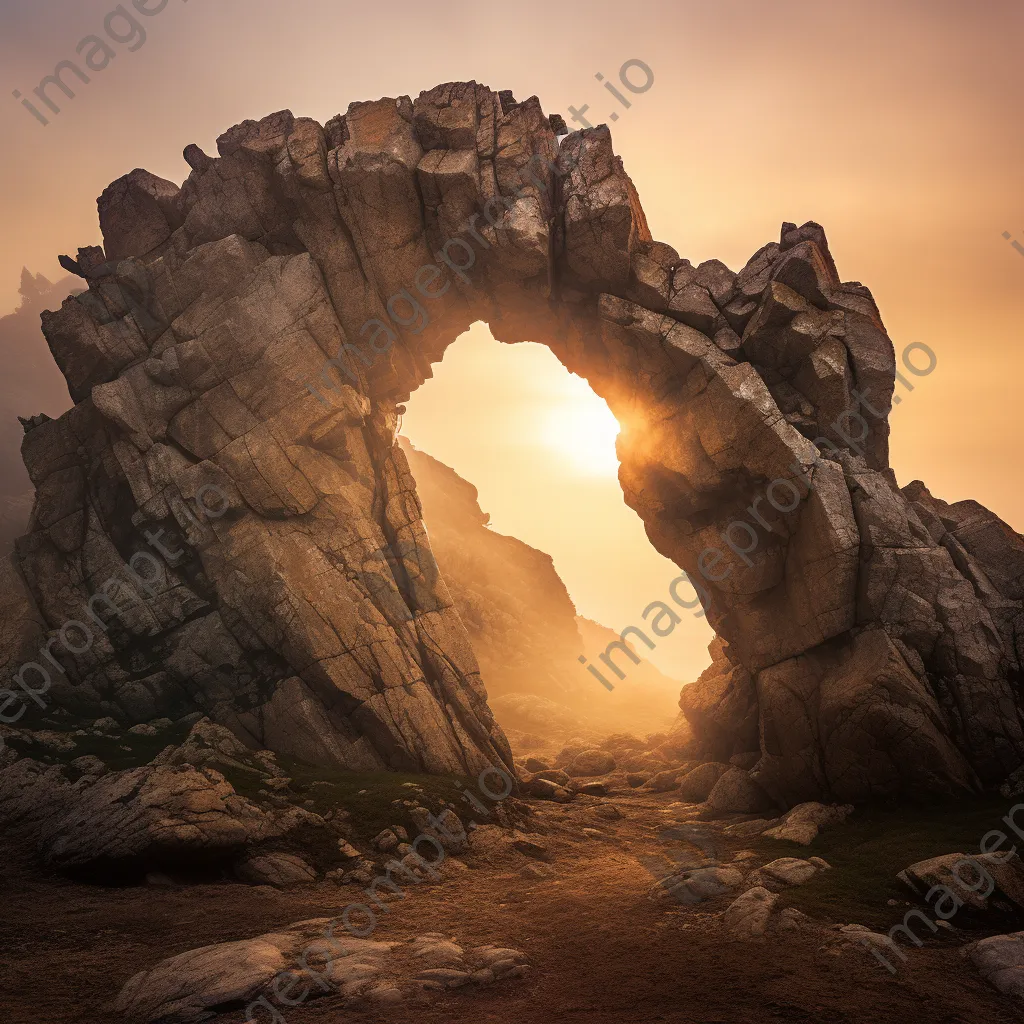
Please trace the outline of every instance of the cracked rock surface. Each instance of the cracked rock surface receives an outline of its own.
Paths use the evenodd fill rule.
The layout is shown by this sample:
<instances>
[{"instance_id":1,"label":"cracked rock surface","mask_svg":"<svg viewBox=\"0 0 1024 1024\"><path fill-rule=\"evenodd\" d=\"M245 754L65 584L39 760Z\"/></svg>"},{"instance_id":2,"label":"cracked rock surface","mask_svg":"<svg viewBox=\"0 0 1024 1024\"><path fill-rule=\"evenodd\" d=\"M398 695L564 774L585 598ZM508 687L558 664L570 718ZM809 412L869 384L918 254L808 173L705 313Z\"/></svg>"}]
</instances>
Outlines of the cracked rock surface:
<instances>
[{"instance_id":1,"label":"cracked rock surface","mask_svg":"<svg viewBox=\"0 0 1024 1024\"><path fill-rule=\"evenodd\" d=\"M112 1008L136 1024L186 1024L241 1005L258 1004L255 1013L273 1013L275 1004L283 1009L326 996L342 997L344 1008L364 1010L424 997L434 992L521 977L529 970L523 952L491 945L466 949L439 933L426 933L404 941L383 942L349 936L329 918L302 921L251 939L221 943L192 950L165 960L127 980Z\"/></svg>"}]
</instances>

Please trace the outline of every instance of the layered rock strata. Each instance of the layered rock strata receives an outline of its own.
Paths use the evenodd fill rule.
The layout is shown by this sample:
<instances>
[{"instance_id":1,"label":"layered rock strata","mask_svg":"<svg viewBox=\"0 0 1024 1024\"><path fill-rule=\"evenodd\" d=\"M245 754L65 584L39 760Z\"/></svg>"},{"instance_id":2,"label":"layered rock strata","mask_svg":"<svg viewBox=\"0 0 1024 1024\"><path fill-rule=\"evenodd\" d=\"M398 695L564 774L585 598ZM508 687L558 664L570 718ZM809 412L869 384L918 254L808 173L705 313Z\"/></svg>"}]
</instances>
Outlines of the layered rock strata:
<instances>
[{"instance_id":1,"label":"layered rock strata","mask_svg":"<svg viewBox=\"0 0 1024 1024\"><path fill-rule=\"evenodd\" d=\"M900 491L888 463L888 420L897 363L870 291L839 279L821 227L788 225L737 274L715 260L696 267L650 235L636 192L603 126L558 139L535 97L522 103L473 83L453 83L410 97L355 104L323 126L285 111L233 127L218 140L218 157L187 147L192 172L181 187L138 169L113 183L98 200L104 247L79 250L77 265L89 288L43 319L44 332L76 406L58 420L29 421L23 453L38 494L30 532L16 553L37 610L31 633L60 629L104 585L114 604L88 646L76 626L53 646L48 699L137 721L197 706L257 745L342 766L475 770L510 754L490 715L474 655L430 554L415 488L394 433L402 405L457 336L479 319L503 342L540 341L606 400L624 428L618 443L621 488L659 551L706 586L709 620L723 640L711 675L697 686L730 688L727 713L706 698L694 720L717 725L697 741L758 751L756 781L779 801L961 793L1004 778L1024 757L1019 686L1022 649L1022 539L979 505L939 503L919 484ZM146 586L118 587L133 559Z\"/></svg>"}]
</instances>

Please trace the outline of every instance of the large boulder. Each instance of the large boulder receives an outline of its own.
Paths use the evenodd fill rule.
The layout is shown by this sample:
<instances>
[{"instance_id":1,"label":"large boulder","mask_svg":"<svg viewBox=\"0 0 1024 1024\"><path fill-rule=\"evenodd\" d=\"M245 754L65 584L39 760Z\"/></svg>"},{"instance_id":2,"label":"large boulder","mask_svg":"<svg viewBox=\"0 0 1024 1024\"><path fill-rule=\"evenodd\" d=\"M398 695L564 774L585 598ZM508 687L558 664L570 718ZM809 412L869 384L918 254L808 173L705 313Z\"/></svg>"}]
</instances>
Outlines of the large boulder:
<instances>
[{"instance_id":1,"label":"large boulder","mask_svg":"<svg viewBox=\"0 0 1024 1024\"><path fill-rule=\"evenodd\" d=\"M764 831L763 835L771 838L785 840L808 846L817 836L820 830L844 822L854 809L852 805L826 805L816 802L806 802L792 808L784 815L782 822Z\"/></svg>"},{"instance_id":2,"label":"large boulder","mask_svg":"<svg viewBox=\"0 0 1024 1024\"><path fill-rule=\"evenodd\" d=\"M265 810L239 794L216 769L190 766L148 766L102 775L86 775L72 785L58 766L47 766L23 757L0 771L0 820L33 836L45 863L60 870L100 872L119 867L159 864L182 867L230 862L247 848L305 829L326 830L326 823L317 815L298 807Z\"/></svg>"},{"instance_id":3,"label":"large boulder","mask_svg":"<svg viewBox=\"0 0 1024 1024\"><path fill-rule=\"evenodd\" d=\"M374 1007L385 1012L407 999L421 1004L431 993L473 984L478 986L523 977L529 969L524 952L501 945L464 946L437 932L427 932L406 940L386 942L346 935L340 919L321 918L301 921L255 937L201 947L165 959L125 981L112 1009L133 1024L193 1024L221 1013L244 1013L248 1020L284 1018L289 1010L315 998L340 999L335 1013Z\"/></svg>"},{"instance_id":4,"label":"large boulder","mask_svg":"<svg viewBox=\"0 0 1024 1024\"><path fill-rule=\"evenodd\" d=\"M1024 912L1024 863L1016 853L1005 851L970 856L959 853L947 854L911 864L899 873L900 880L920 896L928 898L942 888L950 894L947 899L937 898L936 903L961 904L964 914L1009 911Z\"/></svg>"},{"instance_id":5,"label":"large boulder","mask_svg":"<svg viewBox=\"0 0 1024 1024\"><path fill-rule=\"evenodd\" d=\"M294 854L272 852L250 855L235 865L235 872L239 879L254 885L270 885L283 889L316 881L316 871L306 860Z\"/></svg>"},{"instance_id":6,"label":"large boulder","mask_svg":"<svg viewBox=\"0 0 1024 1024\"><path fill-rule=\"evenodd\" d=\"M725 910L723 924L731 937L742 940L762 937L766 931L770 917L780 897L763 886L754 886L742 894Z\"/></svg>"},{"instance_id":7,"label":"large boulder","mask_svg":"<svg viewBox=\"0 0 1024 1024\"><path fill-rule=\"evenodd\" d=\"M614 771L616 767L615 757L608 751L597 749L591 749L580 752L572 761L566 770L569 775L576 778L602 776Z\"/></svg>"},{"instance_id":8,"label":"large boulder","mask_svg":"<svg viewBox=\"0 0 1024 1024\"><path fill-rule=\"evenodd\" d=\"M977 942L970 951L970 958L984 978L1000 992L1024 1000L1024 932L1016 932L1011 934L990 936Z\"/></svg>"},{"instance_id":9,"label":"large boulder","mask_svg":"<svg viewBox=\"0 0 1024 1024\"><path fill-rule=\"evenodd\" d=\"M749 773L733 766L718 779L709 793L701 815L710 818L731 814L752 814L768 810L774 802L757 783L753 781Z\"/></svg>"},{"instance_id":10,"label":"large boulder","mask_svg":"<svg viewBox=\"0 0 1024 1024\"><path fill-rule=\"evenodd\" d=\"M684 775L680 783L679 790L680 799L687 802L699 803L707 800L712 791L720 779L733 770L733 766L725 763L708 762L693 769Z\"/></svg>"}]
</instances>

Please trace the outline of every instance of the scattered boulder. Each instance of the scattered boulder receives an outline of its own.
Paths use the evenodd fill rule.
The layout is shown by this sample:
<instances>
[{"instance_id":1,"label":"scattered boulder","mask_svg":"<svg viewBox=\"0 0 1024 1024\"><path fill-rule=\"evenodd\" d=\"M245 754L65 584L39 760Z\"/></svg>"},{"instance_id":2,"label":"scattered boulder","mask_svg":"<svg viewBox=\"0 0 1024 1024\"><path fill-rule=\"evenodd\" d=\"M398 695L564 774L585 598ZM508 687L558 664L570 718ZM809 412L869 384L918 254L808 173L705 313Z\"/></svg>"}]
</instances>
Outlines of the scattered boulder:
<instances>
[{"instance_id":1,"label":"scattered boulder","mask_svg":"<svg viewBox=\"0 0 1024 1024\"><path fill-rule=\"evenodd\" d=\"M503 828L496 825L482 825L472 830L469 835L469 850L471 854L492 865L522 863L522 857L527 856L533 859L547 859L547 849L541 836Z\"/></svg>"},{"instance_id":2,"label":"scattered boulder","mask_svg":"<svg viewBox=\"0 0 1024 1024\"><path fill-rule=\"evenodd\" d=\"M1017 854L1007 851L969 856L958 853L944 855L915 863L898 873L898 878L920 896L926 896L937 887L947 889L953 902L959 902L967 913L985 913L996 911L1024 910L1024 863Z\"/></svg>"},{"instance_id":3,"label":"scattered boulder","mask_svg":"<svg viewBox=\"0 0 1024 1024\"><path fill-rule=\"evenodd\" d=\"M814 802L805 802L794 807L784 815L781 824L766 830L763 834L772 838L786 840L803 845L808 845L818 836L820 829L843 823L854 809L852 805L830 805Z\"/></svg>"},{"instance_id":4,"label":"scattered boulder","mask_svg":"<svg viewBox=\"0 0 1024 1024\"><path fill-rule=\"evenodd\" d=\"M744 875L736 868L710 865L676 872L662 879L652 892L657 895L667 895L682 903L691 904L726 893L742 884Z\"/></svg>"},{"instance_id":5,"label":"scattered boulder","mask_svg":"<svg viewBox=\"0 0 1024 1024\"><path fill-rule=\"evenodd\" d=\"M985 979L1000 992L1024 1000L1024 932L1020 932L991 936L981 940L974 945L969 954L970 958Z\"/></svg>"},{"instance_id":6,"label":"scattered boulder","mask_svg":"<svg viewBox=\"0 0 1024 1024\"><path fill-rule=\"evenodd\" d=\"M828 863L817 857L817 863L797 858L779 858L761 867L748 878L748 882L769 887L774 885L795 886L801 885L810 880L820 870L829 868Z\"/></svg>"},{"instance_id":7,"label":"scattered boulder","mask_svg":"<svg viewBox=\"0 0 1024 1024\"><path fill-rule=\"evenodd\" d=\"M706 801L718 780L734 767L728 764L717 762L707 762L689 772L682 778L679 789L680 799L686 802L699 803Z\"/></svg>"},{"instance_id":8,"label":"scattered boulder","mask_svg":"<svg viewBox=\"0 0 1024 1024\"><path fill-rule=\"evenodd\" d=\"M580 752L573 758L567 769L569 775L576 778L585 777L603 776L615 770L616 766L615 757L607 751L598 749L591 749Z\"/></svg>"},{"instance_id":9,"label":"scattered boulder","mask_svg":"<svg viewBox=\"0 0 1024 1024\"><path fill-rule=\"evenodd\" d=\"M166 959L127 980L112 1008L133 1024L192 1024L224 1012L254 1020L283 1018L288 1009L314 998L342 998L342 1009L358 1010L422 999L423 994L523 977L528 969L527 957L517 949L493 946L465 947L438 933L427 933L402 942L381 942L346 935L328 917L299 922L256 937L202 947Z\"/></svg>"},{"instance_id":10,"label":"scattered boulder","mask_svg":"<svg viewBox=\"0 0 1024 1024\"><path fill-rule=\"evenodd\" d=\"M57 869L85 869L118 863L164 861L181 862L234 858L247 847L280 837L303 826L327 827L319 816L300 808L266 811L242 796L214 769L179 766L146 767L86 777L72 786L57 766L45 766L24 757L0 771L0 821L16 822L33 833L45 863Z\"/></svg>"},{"instance_id":11,"label":"scattered boulder","mask_svg":"<svg viewBox=\"0 0 1024 1024\"><path fill-rule=\"evenodd\" d=\"M541 778L535 778L524 784L523 791L528 795L540 799L551 800L564 803L572 800L573 794L570 790L552 781Z\"/></svg>"},{"instance_id":12,"label":"scattered boulder","mask_svg":"<svg viewBox=\"0 0 1024 1024\"><path fill-rule=\"evenodd\" d=\"M269 885L282 889L304 884L309 884L316 881L316 871L307 861L296 855L285 853L261 853L251 855L235 865L235 873L240 880L253 885Z\"/></svg>"},{"instance_id":13,"label":"scattered boulder","mask_svg":"<svg viewBox=\"0 0 1024 1024\"><path fill-rule=\"evenodd\" d=\"M100 758L94 755L83 755L70 762L70 767L80 772L85 776L98 777L107 773L107 766Z\"/></svg>"},{"instance_id":14,"label":"scattered boulder","mask_svg":"<svg viewBox=\"0 0 1024 1024\"><path fill-rule=\"evenodd\" d=\"M298 966L297 959L303 950L320 939L323 946L323 933L330 920L307 921L251 939L217 944L195 949L164 960L149 970L140 972L126 982L114 1003L113 1009L135 1024L192 1024L225 1009L250 1004L264 994L270 995L272 984L279 974ZM347 938L343 940L347 947L366 956L391 951L391 944ZM318 986L313 985L311 995L318 995Z\"/></svg>"},{"instance_id":15,"label":"scattered boulder","mask_svg":"<svg viewBox=\"0 0 1024 1024\"><path fill-rule=\"evenodd\" d=\"M846 925L838 926L838 932L844 941L853 945L858 945L876 949L884 955L892 953L895 943L890 936L876 932L863 925L852 923ZM798 919L790 917L790 924L796 928L800 928L805 924Z\"/></svg>"},{"instance_id":16,"label":"scattered boulder","mask_svg":"<svg viewBox=\"0 0 1024 1024\"><path fill-rule=\"evenodd\" d=\"M517 949L496 946L464 947L437 933L427 933L402 942L381 942L345 935L333 920L326 918L302 921L250 939L214 944L170 957L128 979L112 1007L133 1024L192 1024L223 1012L250 1019L283 1018L286 1010L309 999L341 997L343 1009L364 1010L369 1005L388 1005L422 997L424 992L440 991L524 977L528 969L527 957ZM329 962L329 971L320 966Z\"/></svg>"},{"instance_id":17,"label":"scattered boulder","mask_svg":"<svg viewBox=\"0 0 1024 1024\"><path fill-rule=\"evenodd\" d=\"M228 767L256 774L267 774L266 767L253 757L253 751L243 743L228 729L204 717L194 723L183 743L179 747L170 746L163 750L151 763L155 765L191 765L197 767L212 766ZM268 780L267 785L276 785L276 780Z\"/></svg>"},{"instance_id":18,"label":"scattered boulder","mask_svg":"<svg viewBox=\"0 0 1024 1024\"><path fill-rule=\"evenodd\" d=\"M424 807L415 807L410 810L410 817L421 835L429 836L438 842L447 853L455 855L463 853L468 847L468 842L466 830L461 820L453 810L445 808L437 815L433 815Z\"/></svg>"},{"instance_id":19,"label":"scattered boulder","mask_svg":"<svg viewBox=\"0 0 1024 1024\"><path fill-rule=\"evenodd\" d=\"M655 792L666 792L676 788L681 777L684 773L681 768L663 770L649 778L642 784L645 789Z\"/></svg>"},{"instance_id":20,"label":"scattered boulder","mask_svg":"<svg viewBox=\"0 0 1024 1024\"><path fill-rule=\"evenodd\" d=\"M383 853L387 853L397 849L400 841L398 836L390 829L385 829L378 834L372 841L373 847Z\"/></svg>"},{"instance_id":21,"label":"scattered boulder","mask_svg":"<svg viewBox=\"0 0 1024 1024\"><path fill-rule=\"evenodd\" d=\"M751 778L748 772L736 767L731 767L717 781L709 794L701 815L705 818L714 818L734 813L749 814L766 810L772 806L773 800Z\"/></svg>"},{"instance_id":22,"label":"scattered boulder","mask_svg":"<svg viewBox=\"0 0 1024 1024\"><path fill-rule=\"evenodd\" d=\"M743 940L757 938L764 935L772 912L780 897L766 888L756 885L742 894L726 909L723 920L727 931L734 938Z\"/></svg>"}]
</instances>

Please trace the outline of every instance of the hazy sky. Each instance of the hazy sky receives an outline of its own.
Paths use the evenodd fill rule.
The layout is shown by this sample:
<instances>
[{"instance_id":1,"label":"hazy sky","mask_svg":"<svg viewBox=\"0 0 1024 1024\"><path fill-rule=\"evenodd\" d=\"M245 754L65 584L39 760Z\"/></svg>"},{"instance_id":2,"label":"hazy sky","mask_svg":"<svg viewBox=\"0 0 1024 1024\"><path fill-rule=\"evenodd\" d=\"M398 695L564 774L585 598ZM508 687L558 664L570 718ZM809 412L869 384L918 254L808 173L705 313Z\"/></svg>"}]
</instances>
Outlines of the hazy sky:
<instances>
[{"instance_id":1,"label":"hazy sky","mask_svg":"<svg viewBox=\"0 0 1024 1024\"><path fill-rule=\"evenodd\" d=\"M636 184L653 233L695 263L716 256L736 270L787 221L823 223L842 277L870 285L897 349L921 340L937 351L940 365L893 414L893 463L901 484L918 476L947 501L975 496L1022 531L1024 514L1017 447L1021 432L1019 324L1024 313L1024 259L1001 234L1007 230L1024 245L1021 49L1024 38L1024 6L1011 2L746 0L490 4L343 4L333 0L174 0L143 22L148 38L137 49L122 19L112 25L128 42L111 44L116 55L44 128L10 93L31 91L87 34L102 33L111 0L2 0L1 64L8 100L0 106L5 152L0 168L6 238L0 258L0 312L14 307L20 266L57 276L56 254L99 241L94 200L109 182L137 165L180 183L188 172L180 151L193 141L212 154L216 136L234 123L285 108L324 121L356 100L417 93L442 81L474 79L524 98L536 93L549 113L588 103L595 124L620 109L613 140ZM480 327L454 345L430 382L411 399L405 429L415 443L475 483L495 525L551 552L582 612L618 629L637 620L644 605L664 594L674 569L650 550L638 519L622 504L611 462L598 449L613 442L589 391L536 345L500 347ZM689 679L706 663L706 626L690 620L653 653L662 668ZM597 71L614 81L624 60L641 59L654 70L655 85L624 111L594 78Z\"/></svg>"}]
</instances>

